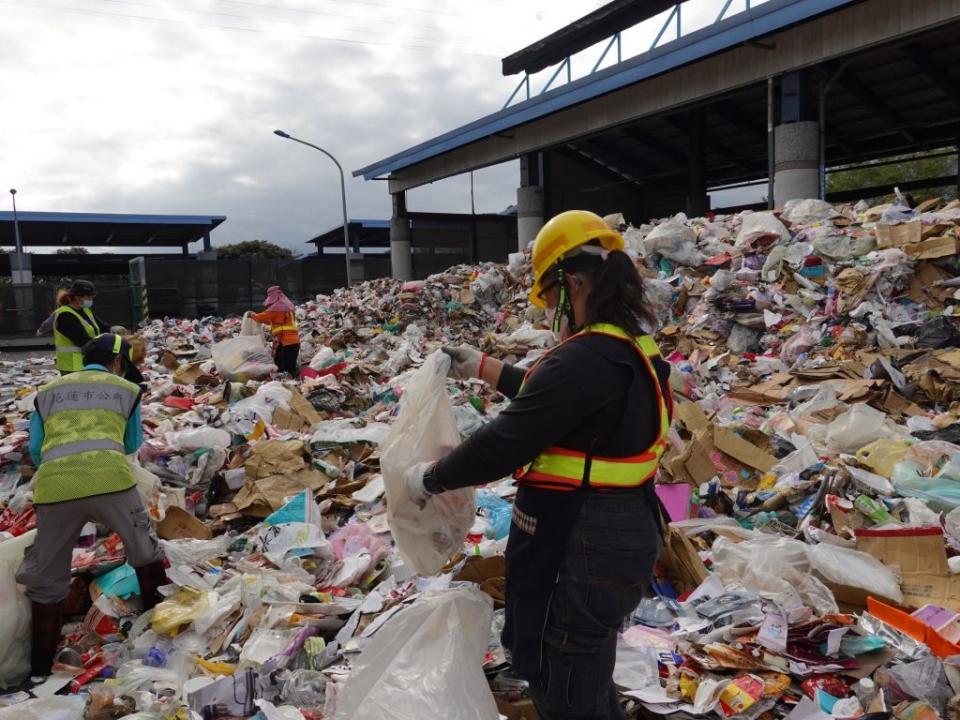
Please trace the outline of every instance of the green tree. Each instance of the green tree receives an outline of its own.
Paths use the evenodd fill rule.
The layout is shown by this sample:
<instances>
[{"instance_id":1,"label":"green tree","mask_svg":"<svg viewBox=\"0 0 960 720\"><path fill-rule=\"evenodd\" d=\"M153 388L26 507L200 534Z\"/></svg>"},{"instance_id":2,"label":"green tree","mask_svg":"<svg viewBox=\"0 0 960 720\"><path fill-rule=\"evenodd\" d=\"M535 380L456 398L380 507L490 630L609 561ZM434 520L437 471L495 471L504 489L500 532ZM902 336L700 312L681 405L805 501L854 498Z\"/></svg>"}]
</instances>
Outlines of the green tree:
<instances>
[{"instance_id":1,"label":"green tree","mask_svg":"<svg viewBox=\"0 0 960 720\"><path fill-rule=\"evenodd\" d=\"M292 251L269 242L261 240L255 240L216 247L217 257L225 259L253 258L260 259L286 259L295 257Z\"/></svg>"},{"instance_id":2,"label":"green tree","mask_svg":"<svg viewBox=\"0 0 960 720\"><path fill-rule=\"evenodd\" d=\"M882 159L858 166L841 166L831 171L827 177L827 193L866 188L886 188L884 195L892 194L893 187L906 182L956 175L957 171L957 156L954 148L942 148L936 150L906 154ZM955 181L944 187L934 187L908 192L918 201L935 195L950 198L957 197ZM881 198L863 198L869 201Z\"/></svg>"},{"instance_id":3,"label":"green tree","mask_svg":"<svg viewBox=\"0 0 960 720\"><path fill-rule=\"evenodd\" d=\"M56 254L61 255L85 255L89 254L89 249L82 247L70 247L68 248L61 248L57 249Z\"/></svg>"}]
</instances>

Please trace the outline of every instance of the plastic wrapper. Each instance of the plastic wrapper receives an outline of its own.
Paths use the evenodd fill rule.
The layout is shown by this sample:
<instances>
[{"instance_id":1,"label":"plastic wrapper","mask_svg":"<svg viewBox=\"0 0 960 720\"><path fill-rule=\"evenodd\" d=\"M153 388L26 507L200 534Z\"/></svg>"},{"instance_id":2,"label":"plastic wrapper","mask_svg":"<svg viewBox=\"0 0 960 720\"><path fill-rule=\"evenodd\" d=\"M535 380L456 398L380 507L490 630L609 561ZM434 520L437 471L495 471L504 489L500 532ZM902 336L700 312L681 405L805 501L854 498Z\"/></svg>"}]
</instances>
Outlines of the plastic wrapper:
<instances>
[{"instance_id":1,"label":"plastic wrapper","mask_svg":"<svg viewBox=\"0 0 960 720\"><path fill-rule=\"evenodd\" d=\"M289 675L284 683L281 696L285 702L300 708L322 708L325 700L326 676L319 672L308 670L295 670Z\"/></svg>"},{"instance_id":2,"label":"plastic wrapper","mask_svg":"<svg viewBox=\"0 0 960 720\"><path fill-rule=\"evenodd\" d=\"M222 535L209 540L186 539L164 540L160 541L166 557L171 565L186 565L199 564L224 554L233 540L229 535Z\"/></svg>"},{"instance_id":3,"label":"plastic wrapper","mask_svg":"<svg viewBox=\"0 0 960 720\"><path fill-rule=\"evenodd\" d=\"M912 662L896 665L886 670L889 679L888 687L895 695L902 699L912 698L926 702L936 709L940 716L944 716L947 703L954 694L947 681L941 663L936 657L929 656Z\"/></svg>"},{"instance_id":4,"label":"plastic wrapper","mask_svg":"<svg viewBox=\"0 0 960 720\"><path fill-rule=\"evenodd\" d=\"M793 364L801 354L808 351L817 344L818 338L814 330L805 324L800 330L785 341L781 347L780 357L787 364Z\"/></svg>"},{"instance_id":5,"label":"plastic wrapper","mask_svg":"<svg viewBox=\"0 0 960 720\"><path fill-rule=\"evenodd\" d=\"M905 460L895 464L892 480L893 484L898 492L903 495L923 499L933 510L948 512L960 507L960 481L950 479L946 477L924 477L922 468L916 463Z\"/></svg>"},{"instance_id":6,"label":"plastic wrapper","mask_svg":"<svg viewBox=\"0 0 960 720\"><path fill-rule=\"evenodd\" d=\"M33 542L37 531L31 531L18 537L0 541L0 624L0 647L3 651L0 655L0 689L20 684L28 675L30 668L30 625L31 613L30 602L18 588L15 577L16 572L20 565L25 551Z\"/></svg>"},{"instance_id":7,"label":"plastic wrapper","mask_svg":"<svg viewBox=\"0 0 960 720\"><path fill-rule=\"evenodd\" d=\"M191 588L180 588L173 596L157 605L154 610L151 622L152 629L159 634L175 634L184 626L189 624L209 607L207 593Z\"/></svg>"},{"instance_id":8,"label":"plastic wrapper","mask_svg":"<svg viewBox=\"0 0 960 720\"><path fill-rule=\"evenodd\" d=\"M262 379L276 371L270 351L264 344L260 337L248 336L240 336L218 342L212 346L211 351L218 374L226 380L243 382L253 379Z\"/></svg>"},{"instance_id":9,"label":"plastic wrapper","mask_svg":"<svg viewBox=\"0 0 960 720\"><path fill-rule=\"evenodd\" d=\"M460 437L446 390L446 378L450 361L444 353L437 351L430 355L408 384L401 400L399 414L381 451L381 462L388 504L388 520L398 548L405 562L419 574L432 575L439 571L463 544L465 535L472 525L475 513L475 491L471 487L430 496L423 511L408 497L404 475L415 463L436 461L459 444Z\"/></svg>"},{"instance_id":10,"label":"plastic wrapper","mask_svg":"<svg viewBox=\"0 0 960 720\"><path fill-rule=\"evenodd\" d=\"M370 641L356 662L338 702L336 720L381 720L388 717L392 720L497 720L499 715L481 666L487 650L493 611L491 598L473 585L438 593L426 593L412 605L389 619Z\"/></svg>"},{"instance_id":11,"label":"plastic wrapper","mask_svg":"<svg viewBox=\"0 0 960 720\"><path fill-rule=\"evenodd\" d=\"M879 439L865 445L856 452L856 457L858 461L880 475L889 479L892 475L895 464L901 460L911 446L902 441L883 439Z\"/></svg>"}]
</instances>

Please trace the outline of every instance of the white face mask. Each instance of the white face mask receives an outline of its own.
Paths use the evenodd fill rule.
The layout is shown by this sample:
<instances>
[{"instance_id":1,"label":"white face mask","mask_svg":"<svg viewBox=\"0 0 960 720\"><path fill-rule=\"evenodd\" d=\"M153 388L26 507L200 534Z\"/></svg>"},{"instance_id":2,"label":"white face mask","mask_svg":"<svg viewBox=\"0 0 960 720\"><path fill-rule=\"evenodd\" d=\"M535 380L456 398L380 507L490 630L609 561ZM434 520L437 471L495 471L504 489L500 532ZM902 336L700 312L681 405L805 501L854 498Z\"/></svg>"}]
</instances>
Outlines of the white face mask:
<instances>
[{"instance_id":1,"label":"white face mask","mask_svg":"<svg viewBox=\"0 0 960 720\"><path fill-rule=\"evenodd\" d=\"M569 321L566 315L561 317L560 322L559 332L554 334L558 336L558 341L562 342L570 336L569 325ZM545 311L546 317L545 321L548 327L552 330L557 310L556 308L547 308Z\"/></svg>"}]
</instances>

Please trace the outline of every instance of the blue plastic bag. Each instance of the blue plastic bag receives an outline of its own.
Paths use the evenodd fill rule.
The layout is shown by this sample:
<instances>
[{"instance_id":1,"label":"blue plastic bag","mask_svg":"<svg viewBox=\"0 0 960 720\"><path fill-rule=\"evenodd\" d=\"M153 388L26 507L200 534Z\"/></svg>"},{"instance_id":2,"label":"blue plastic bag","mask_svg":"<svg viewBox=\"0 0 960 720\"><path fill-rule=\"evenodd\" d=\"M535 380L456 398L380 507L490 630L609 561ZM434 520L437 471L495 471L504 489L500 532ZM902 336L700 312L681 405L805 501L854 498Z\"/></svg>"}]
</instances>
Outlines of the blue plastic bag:
<instances>
[{"instance_id":1,"label":"blue plastic bag","mask_svg":"<svg viewBox=\"0 0 960 720\"><path fill-rule=\"evenodd\" d=\"M512 516L513 505L504 500L489 490L483 490L478 493L477 504L490 526L485 534L490 538L498 540L505 538L509 533Z\"/></svg>"}]
</instances>

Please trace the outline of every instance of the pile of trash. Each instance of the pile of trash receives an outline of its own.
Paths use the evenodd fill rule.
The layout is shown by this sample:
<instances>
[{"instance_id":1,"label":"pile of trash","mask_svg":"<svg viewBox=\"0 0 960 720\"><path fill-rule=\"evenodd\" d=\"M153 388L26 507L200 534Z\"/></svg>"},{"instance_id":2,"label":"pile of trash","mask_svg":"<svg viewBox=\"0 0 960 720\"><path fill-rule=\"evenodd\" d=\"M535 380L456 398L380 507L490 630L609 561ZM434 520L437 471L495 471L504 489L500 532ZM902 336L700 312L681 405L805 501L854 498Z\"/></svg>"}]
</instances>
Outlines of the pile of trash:
<instances>
[{"instance_id":1,"label":"pile of trash","mask_svg":"<svg viewBox=\"0 0 960 720\"><path fill-rule=\"evenodd\" d=\"M441 345L466 343L512 363L529 364L556 340L529 303L529 256L518 252L504 265L459 266L421 281L372 280L297 307L302 342L300 378L278 377L260 328L248 318L152 321L137 331L146 343L143 447L131 461L169 562L165 600L152 612L140 613L137 580L117 537L89 524L76 551L56 675L41 686L0 696L0 719L213 718L424 718L536 720L535 710L498 637L504 621L504 550L511 521L513 480L433 497L428 513L410 513L396 487L403 467L435 455L474 432L506 405L485 383L447 381ZM632 613L621 635L614 679L630 714L743 718L960 717L960 324L960 202L931 201L911 209L900 195L889 205L834 206L814 200L787 203L783 210L689 219L681 215L623 232L643 278L678 403L656 490L672 520L648 598ZM36 387L56 376L49 361L38 359L0 366L5 423L0 430L0 608L0 683L15 689L29 671L29 605L16 588L12 575L34 531L26 428Z\"/></svg>"}]
</instances>

